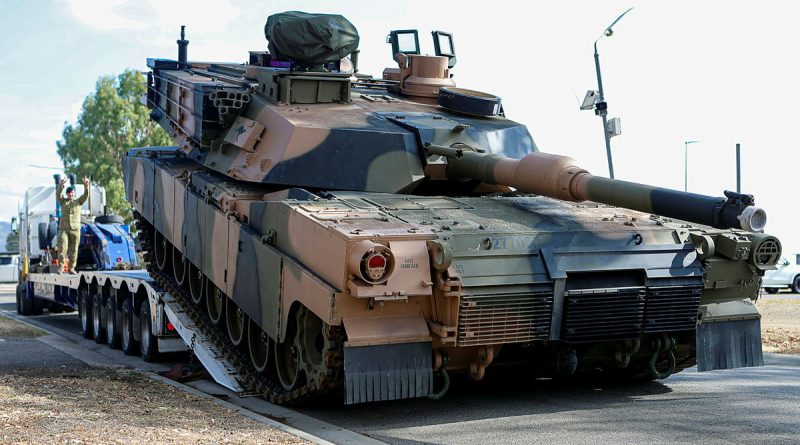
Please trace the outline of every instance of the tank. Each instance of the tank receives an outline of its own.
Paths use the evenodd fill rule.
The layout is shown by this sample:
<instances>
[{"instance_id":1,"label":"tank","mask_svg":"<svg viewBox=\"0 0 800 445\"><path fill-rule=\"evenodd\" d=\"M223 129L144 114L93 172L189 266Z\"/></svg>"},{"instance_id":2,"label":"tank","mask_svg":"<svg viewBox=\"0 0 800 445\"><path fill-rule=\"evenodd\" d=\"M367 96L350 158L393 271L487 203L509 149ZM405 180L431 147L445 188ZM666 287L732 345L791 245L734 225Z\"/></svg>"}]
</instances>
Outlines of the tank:
<instances>
[{"instance_id":1,"label":"tank","mask_svg":"<svg viewBox=\"0 0 800 445\"><path fill-rule=\"evenodd\" d=\"M634 381L663 378L696 364L702 370L761 365L760 317L754 306L762 276L781 257L780 241L762 232L767 218L751 196L727 192L724 197L711 197L593 176L568 157L540 152L525 126L507 118L497 96L457 87L451 74L457 62L452 34L433 31L435 55L422 55L416 29L390 32L392 65L377 78L358 72L358 30L342 16L292 12L270 16L265 30L270 51L250 51L247 64L187 61L187 40L181 35L178 60L149 59L147 103L153 119L172 135L176 146L133 149L123 158L126 194L135 212L150 274L180 301L208 335L223 346L246 380L242 384L276 403L297 403L331 393L347 404L418 397L442 398L453 373L464 373L479 381L500 361L524 368L529 376L568 377L586 372Z\"/></svg>"}]
</instances>

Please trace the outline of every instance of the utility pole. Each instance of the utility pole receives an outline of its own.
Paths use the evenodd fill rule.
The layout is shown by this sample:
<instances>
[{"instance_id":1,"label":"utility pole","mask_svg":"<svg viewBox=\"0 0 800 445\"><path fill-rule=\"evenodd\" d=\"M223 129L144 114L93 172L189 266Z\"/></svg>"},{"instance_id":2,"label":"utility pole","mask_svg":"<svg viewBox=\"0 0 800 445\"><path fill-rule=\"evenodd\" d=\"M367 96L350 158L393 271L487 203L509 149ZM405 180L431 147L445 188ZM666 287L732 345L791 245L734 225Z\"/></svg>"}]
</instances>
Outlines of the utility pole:
<instances>
[{"instance_id":1,"label":"utility pole","mask_svg":"<svg viewBox=\"0 0 800 445\"><path fill-rule=\"evenodd\" d=\"M736 143L736 192L741 194L741 148L740 143Z\"/></svg>"}]
</instances>

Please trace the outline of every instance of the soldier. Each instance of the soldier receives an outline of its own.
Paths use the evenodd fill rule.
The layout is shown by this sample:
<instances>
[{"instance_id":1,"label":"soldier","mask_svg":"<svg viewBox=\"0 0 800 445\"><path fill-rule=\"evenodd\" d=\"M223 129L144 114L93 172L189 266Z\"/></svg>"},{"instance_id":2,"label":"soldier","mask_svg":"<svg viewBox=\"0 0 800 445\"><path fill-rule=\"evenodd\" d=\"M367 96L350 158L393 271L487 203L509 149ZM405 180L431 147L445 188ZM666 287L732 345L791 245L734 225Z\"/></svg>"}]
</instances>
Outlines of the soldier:
<instances>
[{"instance_id":1,"label":"soldier","mask_svg":"<svg viewBox=\"0 0 800 445\"><path fill-rule=\"evenodd\" d=\"M58 251L59 263L62 269L61 272L75 273L75 267L77 258L81 224L80 217L81 206L86 202L90 192L90 180L86 177L83 178L84 192L79 199L75 199L75 189L71 186L66 189L66 198L62 197L62 192L67 181L65 176L58 185L56 194L61 207L61 218L59 222L58 247ZM69 258L69 271L65 270L65 258Z\"/></svg>"}]
</instances>

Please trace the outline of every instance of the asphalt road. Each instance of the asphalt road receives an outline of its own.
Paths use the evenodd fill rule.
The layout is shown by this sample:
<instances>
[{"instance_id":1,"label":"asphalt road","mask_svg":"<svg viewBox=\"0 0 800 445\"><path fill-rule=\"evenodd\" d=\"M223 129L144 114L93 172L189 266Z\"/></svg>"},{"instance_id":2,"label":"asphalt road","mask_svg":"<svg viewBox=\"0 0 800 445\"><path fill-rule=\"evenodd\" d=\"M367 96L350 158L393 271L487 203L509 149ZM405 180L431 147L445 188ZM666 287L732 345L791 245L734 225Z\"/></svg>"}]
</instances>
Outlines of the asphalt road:
<instances>
[{"instance_id":1,"label":"asphalt road","mask_svg":"<svg viewBox=\"0 0 800 445\"><path fill-rule=\"evenodd\" d=\"M800 443L800 357L768 354L765 367L701 373L689 369L664 381L644 384L600 386L584 383L566 387L549 380L532 380L514 369L493 369L482 382L455 378L450 392L445 399L437 402L422 399L342 407L334 403L301 409L302 413L389 443L398 444L554 444L657 443L739 443L743 444ZM36 317L45 324L54 323L61 329L79 330L77 314ZM0 309L13 310L13 294L0 294Z\"/></svg>"}]
</instances>

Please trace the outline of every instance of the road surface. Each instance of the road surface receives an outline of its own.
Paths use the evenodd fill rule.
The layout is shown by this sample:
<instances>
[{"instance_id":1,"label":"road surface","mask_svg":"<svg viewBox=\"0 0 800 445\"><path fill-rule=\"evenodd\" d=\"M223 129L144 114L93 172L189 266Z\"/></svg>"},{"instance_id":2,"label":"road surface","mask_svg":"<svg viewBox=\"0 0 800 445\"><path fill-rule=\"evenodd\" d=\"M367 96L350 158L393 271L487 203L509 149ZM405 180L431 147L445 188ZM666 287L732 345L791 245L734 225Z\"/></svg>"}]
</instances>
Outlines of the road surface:
<instances>
[{"instance_id":1,"label":"road surface","mask_svg":"<svg viewBox=\"0 0 800 445\"><path fill-rule=\"evenodd\" d=\"M394 444L579 444L622 443L687 443L800 444L800 356L767 354L765 367L698 373L692 368L662 381L632 386L618 385L602 386L587 384L564 386L549 380L532 380L514 369L490 369L484 382L473 382L466 378L455 378L450 392L441 402L422 399L348 406L331 403L298 409L302 413L379 440ZM36 317L43 324L74 332L80 331L76 313ZM5 292L0 287L0 310L14 311L12 287Z\"/></svg>"}]
</instances>

